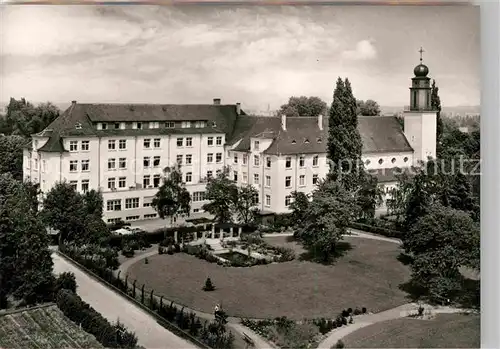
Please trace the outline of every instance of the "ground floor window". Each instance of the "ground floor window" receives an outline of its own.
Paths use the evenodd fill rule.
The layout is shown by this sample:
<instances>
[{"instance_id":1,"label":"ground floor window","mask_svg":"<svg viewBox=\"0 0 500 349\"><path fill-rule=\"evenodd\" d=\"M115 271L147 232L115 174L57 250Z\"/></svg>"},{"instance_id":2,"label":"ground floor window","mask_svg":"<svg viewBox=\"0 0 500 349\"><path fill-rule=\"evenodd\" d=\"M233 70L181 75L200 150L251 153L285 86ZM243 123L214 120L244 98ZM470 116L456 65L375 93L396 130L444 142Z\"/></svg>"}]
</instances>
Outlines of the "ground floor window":
<instances>
[{"instance_id":1,"label":"ground floor window","mask_svg":"<svg viewBox=\"0 0 500 349\"><path fill-rule=\"evenodd\" d=\"M152 219L157 217L157 216L156 212L155 214L146 214L144 215L144 219Z\"/></svg>"},{"instance_id":2,"label":"ground floor window","mask_svg":"<svg viewBox=\"0 0 500 349\"><path fill-rule=\"evenodd\" d=\"M134 215L136 216L128 216L126 217L126 221L130 221L137 220L141 217L138 215Z\"/></svg>"},{"instance_id":3,"label":"ground floor window","mask_svg":"<svg viewBox=\"0 0 500 349\"><path fill-rule=\"evenodd\" d=\"M119 219L121 218L111 218L107 219L107 222L111 224L116 223L121 220Z\"/></svg>"}]
</instances>

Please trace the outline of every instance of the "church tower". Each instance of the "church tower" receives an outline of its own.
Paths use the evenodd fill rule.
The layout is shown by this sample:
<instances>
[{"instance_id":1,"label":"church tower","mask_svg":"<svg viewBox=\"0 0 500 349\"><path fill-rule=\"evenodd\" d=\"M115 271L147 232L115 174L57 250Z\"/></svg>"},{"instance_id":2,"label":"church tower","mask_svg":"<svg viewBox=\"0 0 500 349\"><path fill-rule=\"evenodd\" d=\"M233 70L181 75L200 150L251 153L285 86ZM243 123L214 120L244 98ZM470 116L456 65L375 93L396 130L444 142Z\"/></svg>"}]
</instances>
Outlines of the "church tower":
<instances>
[{"instance_id":1,"label":"church tower","mask_svg":"<svg viewBox=\"0 0 500 349\"><path fill-rule=\"evenodd\" d=\"M420 49L420 64L414 68L414 75L410 89L410 107L404 111L404 132L407 139L414 150L414 165L417 165L419 161L426 161L430 158L436 158L437 111L431 108L431 92L430 79L428 76L429 70L427 66L423 64L422 59L423 48Z\"/></svg>"}]
</instances>

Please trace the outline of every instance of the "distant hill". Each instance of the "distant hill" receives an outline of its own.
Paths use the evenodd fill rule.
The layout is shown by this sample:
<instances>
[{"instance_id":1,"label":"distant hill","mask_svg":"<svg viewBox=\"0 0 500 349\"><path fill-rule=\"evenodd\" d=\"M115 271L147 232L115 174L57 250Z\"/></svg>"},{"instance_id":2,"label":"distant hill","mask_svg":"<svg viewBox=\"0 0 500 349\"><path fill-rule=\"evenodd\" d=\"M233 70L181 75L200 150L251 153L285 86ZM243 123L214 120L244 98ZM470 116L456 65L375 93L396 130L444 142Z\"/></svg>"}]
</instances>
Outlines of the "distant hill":
<instances>
[{"instance_id":1,"label":"distant hill","mask_svg":"<svg viewBox=\"0 0 500 349\"><path fill-rule=\"evenodd\" d=\"M442 108L442 112L446 114L458 115L475 114L480 114L480 106L452 106L448 107L444 106ZM404 106L381 106L381 114L393 114L404 111Z\"/></svg>"}]
</instances>

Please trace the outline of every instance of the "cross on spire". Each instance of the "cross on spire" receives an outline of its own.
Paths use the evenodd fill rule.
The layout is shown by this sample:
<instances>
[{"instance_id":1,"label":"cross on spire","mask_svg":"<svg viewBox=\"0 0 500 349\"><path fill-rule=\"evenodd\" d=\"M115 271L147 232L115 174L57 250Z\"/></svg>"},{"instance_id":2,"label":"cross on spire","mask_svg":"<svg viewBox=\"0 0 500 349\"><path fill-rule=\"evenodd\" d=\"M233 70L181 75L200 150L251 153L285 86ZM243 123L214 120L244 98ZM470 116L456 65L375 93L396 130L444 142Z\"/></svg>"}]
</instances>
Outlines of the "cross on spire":
<instances>
[{"instance_id":1,"label":"cross on spire","mask_svg":"<svg viewBox=\"0 0 500 349\"><path fill-rule=\"evenodd\" d=\"M423 58L422 57L423 52L425 52L422 47L421 47L419 51L417 52L420 52L420 62L422 63Z\"/></svg>"}]
</instances>

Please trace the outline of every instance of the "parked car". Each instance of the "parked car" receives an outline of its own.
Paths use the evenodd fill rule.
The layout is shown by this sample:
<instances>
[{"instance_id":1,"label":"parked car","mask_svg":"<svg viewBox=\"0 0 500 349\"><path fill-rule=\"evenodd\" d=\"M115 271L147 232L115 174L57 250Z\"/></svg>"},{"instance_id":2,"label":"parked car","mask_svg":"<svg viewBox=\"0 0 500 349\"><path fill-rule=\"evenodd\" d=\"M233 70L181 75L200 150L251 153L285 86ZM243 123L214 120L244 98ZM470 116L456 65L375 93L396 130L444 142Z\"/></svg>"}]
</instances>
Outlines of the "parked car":
<instances>
[{"instance_id":1,"label":"parked car","mask_svg":"<svg viewBox=\"0 0 500 349\"><path fill-rule=\"evenodd\" d=\"M125 226L121 228L113 231L113 234L118 235L129 235L133 234L142 233L145 231L141 229L136 227L134 227Z\"/></svg>"}]
</instances>

